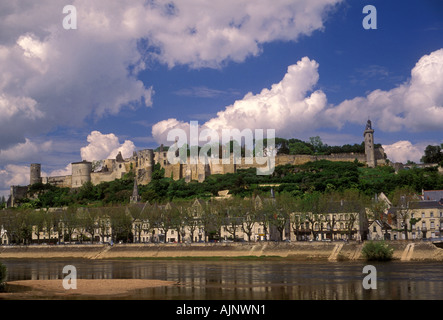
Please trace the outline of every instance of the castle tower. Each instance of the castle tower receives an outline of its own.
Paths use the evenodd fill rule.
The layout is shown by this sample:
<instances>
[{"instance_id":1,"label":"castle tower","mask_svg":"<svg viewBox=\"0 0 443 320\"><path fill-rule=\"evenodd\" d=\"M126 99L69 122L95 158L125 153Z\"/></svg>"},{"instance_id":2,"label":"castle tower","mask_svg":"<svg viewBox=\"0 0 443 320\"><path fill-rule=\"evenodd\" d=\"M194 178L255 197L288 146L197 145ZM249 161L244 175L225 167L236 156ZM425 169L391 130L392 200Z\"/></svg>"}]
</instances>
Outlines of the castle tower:
<instances>
[{"instance_id":1,"label":"castle tower","mask_svg":"<svg viewBox=\"0 0 443 320\"><path fill-rule=\"evenodd\" d=\"M367 166L372 168L377 166L376 165L375 152L374 145L374 141L373 137L374 131L372 128L372 124L370 120L368 120L364 133L364 140L365 150L366 160Z\"/></svg>"},{"instance_id":2,"label":"castle tower","mask_svg":"<svg viewBox=\"0 0 443 320\"><path fill-rule=\"evenodd\" d=\"M72 163L72 188L77 188L81 187L84 183L89 182L91 181L92 165L92 163L87 161L81 161L83 162L78 162Z\"/></svg>"},{"instance_id":3,"label":"castle tower","mask_svg":"<svg viewBox=\"0 0 443 320\"><path fill-rule=\"evenodd\" d=\"M42 182L41 173L41 164L35 164L35 163L30 165L30 185L32 185L36 183L40 183Z\"/></svg>"},{"instance_id":4,"label":"castle tower","mask_svg":"<svg viewBox=\"0 0 443 320\"><path fill-rule=\"evenodd\" d=\"M152 149L146 149L138 152L136 159L136 169L135 171L138 184L145 185L151 182L154 164L154 153Z\"/></svg>"}]
</instances>

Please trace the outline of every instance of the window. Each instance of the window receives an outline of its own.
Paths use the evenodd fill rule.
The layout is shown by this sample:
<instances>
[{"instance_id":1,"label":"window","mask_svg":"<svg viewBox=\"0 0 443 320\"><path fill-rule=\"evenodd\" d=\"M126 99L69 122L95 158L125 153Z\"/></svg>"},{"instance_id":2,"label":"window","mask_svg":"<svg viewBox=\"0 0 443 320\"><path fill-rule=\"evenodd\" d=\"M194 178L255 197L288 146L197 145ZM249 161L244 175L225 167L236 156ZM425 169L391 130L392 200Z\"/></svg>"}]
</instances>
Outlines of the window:
<instances>
[{"instance_id":1,"label":"window","mask_svg":"<svg viewBox=\"0 0 443 320\"><path fill-rule=\"evenodd\" d=\"M430 224L431 229L435 228L435 223L433 219L432 221L431 219Z\"/></svg>"},{"instance_id":2,"label":"window","mask_svg":"<svg viewBox=\"0 0 443 320\"><path fill-rule=\"evenodd\" d=\"M424 218L425 218L425 214L426 213L422 212L421 217Z\"/></svg>"},{"instance_id":3,"label":"window","mask_svg":"<svg viewBox=\"0 0 443 320\"><path fill-rule=\"evenodd\" d=\"M373 228L373 232L377 232L377 229L375 225Z\"/></svg>"},{"instance_id":4,"label":"window","mask_svg":"<svg viewBox=\"0 0 443 320\"><path fill-rule=\"evenodd\" d=\"M430 217L433 218L434 216L434 214L431 210L430 215Z\"/></svg>"},{"instance_id":5,"label":"window","mask_svg":"<svg viewBox=\"0 0 443 320\"><path fill-rule=\"evenodd\" d=\"M422 229L426 229L426 222L422 222Z\"/></svg>"}]
</instances>

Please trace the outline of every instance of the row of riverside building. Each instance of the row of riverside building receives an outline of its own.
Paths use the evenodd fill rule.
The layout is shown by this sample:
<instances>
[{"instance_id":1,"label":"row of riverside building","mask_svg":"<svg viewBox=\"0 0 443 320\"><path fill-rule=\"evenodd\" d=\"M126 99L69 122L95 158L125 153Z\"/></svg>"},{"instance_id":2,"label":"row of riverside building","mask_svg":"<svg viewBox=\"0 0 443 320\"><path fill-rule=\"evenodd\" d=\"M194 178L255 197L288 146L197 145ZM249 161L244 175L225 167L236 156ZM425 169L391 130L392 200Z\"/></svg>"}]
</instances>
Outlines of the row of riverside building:
<instances>
[{"instance_id":1,"label":"row of riverside building","mask_svg":"<svg viewBox=\"0 0 443 320\"><path fill-rule=\"evenodd\" d=\"M181 222L179 227L166 227L154 224L146 218L132 218L129 206L124 213L129 216L132 222L131 238L124 239L123 242L146 243L160 243L230 241L334 241L342 240L349 241L376 240L419 240L423 239L432 240L440 239L443 229L443 191L434 190L424 191L406 208L398 208L393 206L389 200L383 193L377 196L375 200L384 202L386 206L386 211L376 219L372 217L368 208L357 209L353 212L345 208L343 201L327 208L326 212L316 216L294 212L278 223L272 223L268 220L260 219L248 220L246 215L242 218L226 218L215 227L213 223L210 227L203 220L204 211L210 206L207 201L195 200L187 210L191 210L191 218ZM67 231L62 221L56 229L32 227L32 242L49 243L83 242L88 241L98 243L111 243L117 240L113 231L110 215L104 214L97 216L92 230L79 227L70 232L69 240L64 236ZM2 246L10 243L11 235L6 225L0 225L0 237ZM258 195L254 200L254 205L259 207L268 201L276 201L272 198L262 198ZM132 206L138 206L140 210L152 210L152 206L141 203L133 203ZM163 206L155 206L159 210L172 210L174 205L169 203ZM64 211L63 207L49 210ZM83 208L78 210L94 210Z\"/></svg>"}]
</instances>

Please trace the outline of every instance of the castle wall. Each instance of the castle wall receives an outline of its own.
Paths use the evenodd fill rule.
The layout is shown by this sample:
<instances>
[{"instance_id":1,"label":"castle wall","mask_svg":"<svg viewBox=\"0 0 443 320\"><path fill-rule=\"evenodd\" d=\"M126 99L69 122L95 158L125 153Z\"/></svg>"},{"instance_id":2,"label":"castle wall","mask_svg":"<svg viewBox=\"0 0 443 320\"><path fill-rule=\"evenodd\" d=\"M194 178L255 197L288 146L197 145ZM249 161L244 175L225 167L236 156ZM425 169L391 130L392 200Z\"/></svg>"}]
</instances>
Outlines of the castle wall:
<instances>
[{"instance_id":1,"label":"castle wall","mask_svg":"<svg viewBox=\"0 0 443 320\"><path fill-rule=\"evenodd\" d=\"M120 152L115 159L108 159L104 160L101 172L92 172L92 163L87 161L72 163L72 176L48 177L40 178L43 183L47 183L59 187L68 187L77 188L82 186L86 182L90 181L95 185L105 182L109 182L119 179L132 170L135 172L137 183L141 185L147 185L152 179L152 173L154 164L159 164L165 171L165 177L172 178L175 180L185 178L188 182L192 180L202 182L210 175L219 174L235 173L237 169L258 168L265 168L269 163L257 164L254 157L252 163L247 163L243 158L235 164L231 153L229 163L223 164L221 159L217 159L209 158L209 164L190 164L190 159L188 156L188 164L170 164L167 159L167 151L162 151L154 152L150 149L134 152L133 156L127 159L122 159ZM316 156L310 155L279 155L275 157L275 166L291 164L292 165L301 165L311 161L321 160L338 161L345 161L352 162L356 159L362 163L367 163L367 156L363 153L340 153L342 154L320 155ZM384 165L386 157L383 148L378 148L374 150L375 161L377 165ZM31 164L31 181L38 181L40 173L40 165L36 164Z\"/></svg>"},{"instance_id":2,"label":"castle wall","mask_svg":"<svg viewBox=\"0 0 443 320\"><path fill-rule=\"evenodd\" d=\"M49 184L57 187L64 188L68 187L71 188L72 186L72 176L70 175L68 176L64 176L48 177L44 177L42 178L42 182L45 184Z\"/></svg>"},{"instance_id":3,"label":"castle wall","mask_svg":"<svg viewBox=\"0 0 443 320\"><path fill-rule=\"evenodd\" d=\"M10 207L14 207L17 203L17 201L26 197L28 191L28 187L26 186L11 186L10 189L10 199L9 203Z\"/></svg>"},{"instance_id":4,"label":"castle wall","mask_svg":"<svg viewBox=\"0 0 443 320\"><path fill-rule=\"evenodd\" d=\"M169 164L165 156L166 152L162 153L156 152L156 163L159 163L165 170L165 177L172 177L175 181L185 177L186 182L195 181L203 181L208 175L234 173L238 170L236 169L261 168L265 168L267 164L257 164L254 157L252 163L246 163L245 159L241 159L239 162L234 164L233 155L230 156L229 164L223 164L221 159L215 159L209 158L209 164L206 165L202 163L196 164L191 164L189 156L186 164ZM275 158L275 166L284 165L301 165L308 162L320 160L353 162L356 160L362 163L366 163L366 155L363 153L339 153L341 154L321 155L277 155ZM383 149L379 148L376 153L377 163L382 165L385 164L384 153Z\"/></svg>"},{"instance_id":5,"label":"castle wall","mask_svg":"<svg viewBox=\"0 0 443 320\"><path fill-rule=\"evenodd\" d=\"M113 172L94 172L92 173L91 174L91 181L93 185L97 185L103 182L111 182L115 180L120 178L117 173Z\"/></svg>"}]
</instances>

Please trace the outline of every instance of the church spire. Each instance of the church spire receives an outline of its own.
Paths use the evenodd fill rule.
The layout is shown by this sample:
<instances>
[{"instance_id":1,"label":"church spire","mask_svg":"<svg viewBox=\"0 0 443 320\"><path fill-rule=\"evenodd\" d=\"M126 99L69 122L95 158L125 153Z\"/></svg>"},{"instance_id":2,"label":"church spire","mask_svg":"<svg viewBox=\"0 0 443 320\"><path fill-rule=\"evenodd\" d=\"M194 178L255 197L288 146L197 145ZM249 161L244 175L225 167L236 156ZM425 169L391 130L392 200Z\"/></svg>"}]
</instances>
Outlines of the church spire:
<instances>
[{"instance_id":1,"label":"church spire","mask_svg":"<svg viewBox=\"0 0 443 320\"><path fill-rule=\"evenodd\" d=\"M133 191L132 195L130 199L130 203L136 203L140 202L141 198L139 195L138 187L136 178L135 180L134 178L134 184Z\"/></svg>"}]
</instances>

